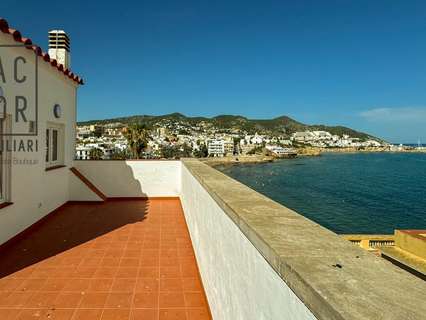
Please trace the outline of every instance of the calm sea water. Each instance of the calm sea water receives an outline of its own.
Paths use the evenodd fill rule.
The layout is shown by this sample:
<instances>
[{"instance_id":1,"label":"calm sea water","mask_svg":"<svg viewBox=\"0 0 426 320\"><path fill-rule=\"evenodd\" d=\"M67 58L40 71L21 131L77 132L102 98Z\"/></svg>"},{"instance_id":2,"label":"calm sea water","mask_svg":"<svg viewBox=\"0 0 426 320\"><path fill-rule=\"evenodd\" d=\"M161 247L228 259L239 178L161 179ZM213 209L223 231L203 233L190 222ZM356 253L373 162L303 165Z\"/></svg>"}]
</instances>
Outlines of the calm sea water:
<instances>
[{"instance_id":1,"label":"calm sea water","mask_svg":"<svg viewBox=\"0 0 426 320\"><path fill-rule=\"evenodd\" d=\"M216 167L221 171L312 220L337 233L357 233L390 234L396 229L426 229L426 154L392 153L368 153L364 154L325 154L320 157L307 157L262 164L244 164Z\"/></svg>"}]
</instances>

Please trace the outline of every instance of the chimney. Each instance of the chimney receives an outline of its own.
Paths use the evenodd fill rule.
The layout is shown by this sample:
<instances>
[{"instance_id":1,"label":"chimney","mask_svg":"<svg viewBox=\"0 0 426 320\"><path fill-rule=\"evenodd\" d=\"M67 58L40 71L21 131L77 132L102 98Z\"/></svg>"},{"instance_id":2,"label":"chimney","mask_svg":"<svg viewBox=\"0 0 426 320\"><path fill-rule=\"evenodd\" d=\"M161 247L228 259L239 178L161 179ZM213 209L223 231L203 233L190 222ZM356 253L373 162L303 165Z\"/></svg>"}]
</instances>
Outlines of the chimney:
<instances>
[{"instance_id":1,"label":"chimney","mask_svg":"<svg viewBox=\"0 0 426 320\"><path fill-rule=\"evenodd\" d=\"M62 64L64 66L64 70L70 68L70 40L67 34L62 30L50 30L49 33L49 48L48 53L51 59L57 59L58 64Z\"/></svg>"}]
</instances>

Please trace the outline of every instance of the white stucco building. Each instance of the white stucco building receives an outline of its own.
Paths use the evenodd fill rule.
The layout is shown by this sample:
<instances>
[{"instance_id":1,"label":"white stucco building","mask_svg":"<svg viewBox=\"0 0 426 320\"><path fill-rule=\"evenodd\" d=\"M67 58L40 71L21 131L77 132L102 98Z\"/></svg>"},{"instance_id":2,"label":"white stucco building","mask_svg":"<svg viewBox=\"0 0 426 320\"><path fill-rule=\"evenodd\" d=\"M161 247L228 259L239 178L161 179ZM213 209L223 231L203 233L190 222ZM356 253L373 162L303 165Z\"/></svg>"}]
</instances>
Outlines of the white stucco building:
<instances>
[{"instance_id":1,"label":"white stucco building","mask_svg":"<svg viewBox=\"0 0 426 320\"><path fill-rule=\"evenodd\" d=\"M302 142L304 143L309 142L315 139L315 135L312 132L308 131L304 131L306 132L296 132L292 135L292 139L297 142Z\"/></svg>"},{"instance_id":2,"label":"white stucco building","mask_svg":"<svg viewBox=\"0 0 426 320\"><path fill-rule=\"evenodd\" d=\"M312 131L313 136L314 134L314 139L317 140L332 140L333 137L332 134L326 131Z\"/></svg>"},{"instance_id":3,"label":"white stucco building","mask_svg":"<svg viewBox=\"0 0 426 320\"><path fill-rule=\"evenodd\" d=\"M208 150L208 155L214 157L220 157L224 156L225 152L225 144L223 140L213 139L209 140L208 140L207 146Z\"/></svg>"},{"instance_id":4,"label":"white stucco building","mask_svg":"<svg viewBox=\"0 0 426 320\"><path fill-rule=\"evenodd\" d=\"M0 243L17 234L69 200L69 167L73 166L75 147L76 100L78 86L83 84L83 80L59 63L56 57L44 52L28 38L24 38L20 31L10 28L6 20L0 19L0 75L1 99L3 108L0 123L2 143L1 153L0 218ZM51 54L58 54L69 55L69 47L66 54L62 52L67 49L56 48ZM17 97L22 97L19 104L15 104Z\"/></svg>"},{"instance_id":5,"label":"white stucco building","mask_svg":"<svg viewBox=\"0 0 426 320\"><path fill-rule=\"evenodd\" d=\"M83 146L78 146L76 149L76 157L74 157L78 160L89 160L90 158L90 152L91 148Z\"/></svg>"}]
</instances>

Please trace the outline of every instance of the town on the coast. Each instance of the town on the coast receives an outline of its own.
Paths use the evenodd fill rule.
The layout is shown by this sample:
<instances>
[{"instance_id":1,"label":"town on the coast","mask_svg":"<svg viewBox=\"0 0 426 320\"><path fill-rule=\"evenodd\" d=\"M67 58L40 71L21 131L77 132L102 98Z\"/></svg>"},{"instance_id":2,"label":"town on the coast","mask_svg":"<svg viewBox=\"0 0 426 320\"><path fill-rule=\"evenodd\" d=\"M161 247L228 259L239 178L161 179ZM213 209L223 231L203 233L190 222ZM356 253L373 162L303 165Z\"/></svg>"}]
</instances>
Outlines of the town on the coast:
<instances>
[{"instance_id":1,"label":"town on the coast","mask_svg":"<svg viewBox=\"0 0 426 320\"><path fill-rule=\"evenodd\" d=\"M324 130L307 129L302 131L295 130L275 123L273 129L263 125L248 125L236 116L221 116L233 118L223 121L208 121L204 119L189 120L184 116L172 114L151 121L148 125L143 123L129 123L117 121L95 121L78 125L77 134L76 158L82 160L146 158L151 159L192 157L203 158L214 158L214 161L224 161L231 159L245 162L267 160L278 158L290 158L300 155L318 155L322 152L382 152L425 151L426 147L418 146L411 147L400 145L394 145L377 138L342 127L337 133ZM353 131L355 136L350 136Z\"/></svg>"}]
</instances>

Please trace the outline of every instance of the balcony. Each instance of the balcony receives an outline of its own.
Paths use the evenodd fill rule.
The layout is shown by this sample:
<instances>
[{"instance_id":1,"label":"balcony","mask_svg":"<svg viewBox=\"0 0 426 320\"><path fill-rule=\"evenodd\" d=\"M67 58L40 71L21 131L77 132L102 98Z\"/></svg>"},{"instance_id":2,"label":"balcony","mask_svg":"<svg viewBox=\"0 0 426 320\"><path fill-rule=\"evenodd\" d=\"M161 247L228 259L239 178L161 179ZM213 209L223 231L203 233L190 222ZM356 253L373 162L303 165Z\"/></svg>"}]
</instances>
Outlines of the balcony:
<instances>
[{"instance_id":1,"label":"balcony","mask_svg":"<svg viewBox=\"0 0 426 320\"><path fill-rule=\"evenodd\" d=\"M0 319L216 319L220 320L297 319L423 319L426 312L426 286L425 282L364 250L326 229L197 160L176 161L75 161L73 172L69 171L69 202L4 246L1 253L0 280Z\"/></svg>"}]
</instances>

